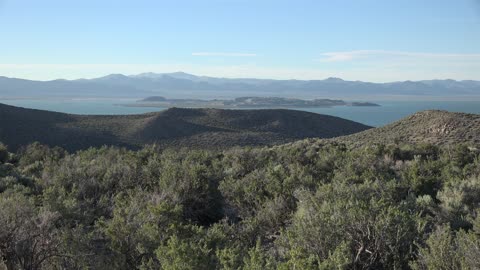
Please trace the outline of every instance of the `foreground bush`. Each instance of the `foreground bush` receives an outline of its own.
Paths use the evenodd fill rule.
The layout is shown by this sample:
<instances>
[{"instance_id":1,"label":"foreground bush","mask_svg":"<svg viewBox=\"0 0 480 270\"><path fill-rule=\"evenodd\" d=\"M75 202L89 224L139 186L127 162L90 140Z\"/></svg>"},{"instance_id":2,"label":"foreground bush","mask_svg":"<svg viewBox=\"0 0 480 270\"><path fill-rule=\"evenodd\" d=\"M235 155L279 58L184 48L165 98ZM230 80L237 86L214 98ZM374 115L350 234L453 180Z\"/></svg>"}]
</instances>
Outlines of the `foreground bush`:
<instances>
[{"instance_id":1,"label":"foreground bush","mask_svg":"<svg viewBox=\"0 0 480 270\"><path fill-rule=\"evenodd\" d=\"M14 155L0 147L0 265L12 269L323 269L480 269L480 161L478 153L463 145L441 148L429 145L367 145L361 148L349 148L342 144L301 141L293 144L268 148L236 148L225 151L181 150L159 150L153 145L137 151L114 148L91 149L70 154L58 148L52 149L39 144L28 145Z\"/></svg>"}]
</instances>

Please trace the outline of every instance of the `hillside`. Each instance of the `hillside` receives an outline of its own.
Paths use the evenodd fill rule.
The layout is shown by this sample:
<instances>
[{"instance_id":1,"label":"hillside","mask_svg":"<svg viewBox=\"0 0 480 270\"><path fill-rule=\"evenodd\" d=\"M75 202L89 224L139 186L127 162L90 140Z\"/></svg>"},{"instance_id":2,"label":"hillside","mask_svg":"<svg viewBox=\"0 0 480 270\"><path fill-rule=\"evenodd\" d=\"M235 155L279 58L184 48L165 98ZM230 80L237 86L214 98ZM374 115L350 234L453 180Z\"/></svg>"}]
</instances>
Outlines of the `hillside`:
<instances>
[{"instance_id":1,"label":"hillside","mask_svg":"<svg viewBox=\"0 0 480 270\"><path fill-rule=\"evenodd\" d=\"M441 145L460 143L471 143L476 144L480 143L480 115L463 113L455 113L446 111L434 110L429 110L416 113L403 119L383 127L373 129L336 139L348 143L355 145L360 145L370 143L391 143L395 142L416 143L429 143Z\"/></svg>"},{"instance_id":2,"label":"hillside","mask_svg":"<svg viewBox=\"0 0 480 270\"><path fill-rule=\"evenodd\" d=\"M462 145L427 147L420 145L403 145L350 147L342 144L303 140L286 145L252 148L248 147L223 150L160 149L147 146L137 151L108 147L70 153L34 143L16 154L9 153L0 143L0 269L164 269L243 269L366 269L479 269L480 239L480 153ZM167 110L168 118L196 116L199 111ZM230 112L211 110L204 114L211 120L209 113L220 114L219 119L231 119ZM25 267L25 261L36 267ZM235 121L232 126L244 124Z\"/></svg>"},{"instance_id":3,"label":"hillside","mask_svg":"<svg viewBox=\"0 0 480 270\"><path fill-rule=\"evenodd\" d=\"M362 124L336 117L292 110L231 110L209 109L184 109L174 108L160 112L136 115L114 116L94 116L74 115L22 108L0 104L0 141L8 145L10 150L15 150L21 146L36 141L52 146L59 146L69 150L75 150L106 145L124 146L130 148L136 148L146 144L156 143L165 146L222 148L237 145L241 146L270 145L279 144L310 137L329 138L350 134L371 128Z\"/></svg>"}]
</instances>

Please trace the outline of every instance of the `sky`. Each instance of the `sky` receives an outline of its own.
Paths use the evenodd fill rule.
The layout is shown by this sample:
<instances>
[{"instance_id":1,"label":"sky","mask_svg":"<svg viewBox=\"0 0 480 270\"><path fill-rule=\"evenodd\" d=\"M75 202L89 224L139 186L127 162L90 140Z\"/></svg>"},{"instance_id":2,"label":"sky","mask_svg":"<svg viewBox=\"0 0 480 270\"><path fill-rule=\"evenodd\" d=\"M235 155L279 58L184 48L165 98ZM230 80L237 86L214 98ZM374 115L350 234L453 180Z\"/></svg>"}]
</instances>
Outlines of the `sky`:
<instances>
[{"instance_id":1,"label":"sky","mask_svg":"<svg viewBox=\"0 0 480 270\"><path fill-rule=\"evenodd\" d=\"M373 0L192 0L149 1L145 0L126 1L118 0L0 0L0 76L14 77L38 80L92 78L114 73L135 74L146 72L171 72L182 71L198 75L239 78L306 79L324 79L329 77L376 82L434 79L480 80L480 0L403 0L399 1Z\"/></svg>"}]
</instances>

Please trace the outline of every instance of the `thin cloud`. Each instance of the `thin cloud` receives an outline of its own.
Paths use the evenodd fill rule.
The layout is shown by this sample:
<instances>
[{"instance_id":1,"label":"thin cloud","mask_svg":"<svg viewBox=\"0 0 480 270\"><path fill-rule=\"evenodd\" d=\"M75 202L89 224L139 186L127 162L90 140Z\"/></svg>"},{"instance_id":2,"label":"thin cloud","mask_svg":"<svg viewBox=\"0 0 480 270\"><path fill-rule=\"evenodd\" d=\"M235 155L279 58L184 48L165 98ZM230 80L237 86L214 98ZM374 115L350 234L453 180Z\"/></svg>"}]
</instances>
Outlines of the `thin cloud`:
<instances>
[{"instance_id":1,"label":"thin cloud","mask_svg":"<svg viewBox=\"0 0 480 270\"><path fill-rule=\"evenodd\" d=\"M397 51L375 50L356 50L354 51L330 52L322 53L320 61L323 62L341 62L359 60L382 60L390 58L406 58L421 59L438 60L461 61L480 61L480 54L471 54L449 53L435 53L413 52Z\"/></svg>"},{"instance_id":2,"label":"thin cloud","mask_svg":"<svg viewBox=\"0 0 480 270\"><path fill-rule=\"evenodd\" d=\"M191 56L211 56L230 57L254 57L258 55L254 53L247 53L229 52L195 52L191 54L193 55Z\"/></svg>"}]
</instances>

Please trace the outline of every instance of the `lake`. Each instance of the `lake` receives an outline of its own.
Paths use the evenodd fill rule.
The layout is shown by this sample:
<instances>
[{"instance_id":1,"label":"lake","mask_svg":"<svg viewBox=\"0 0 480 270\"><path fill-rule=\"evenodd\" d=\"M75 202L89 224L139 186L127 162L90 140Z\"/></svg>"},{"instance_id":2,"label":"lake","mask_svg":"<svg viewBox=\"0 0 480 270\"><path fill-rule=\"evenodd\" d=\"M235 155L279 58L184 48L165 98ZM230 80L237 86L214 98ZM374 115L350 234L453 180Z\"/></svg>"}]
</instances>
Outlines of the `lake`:
<instances>
[{"instance_id":1,"label":"lake","mask_svg":"<svg viewBox=\"0 0 480 270\"><path fill-rule=\"evenodd\" d=\"M419 111L431 109L435 109L446 110L454 112L463 112L480 114L480 101L371 101L381 105L380 107L362 107L340 106L325 108L296 108L296 110L300 110L336 116L366 124L372 126L381 126L392 122ZM22 107L76 114L106 114L110 115L123 114L135 114L165 110L165 108L137 107L127 107L119 105L135 102L138 99L50 99L46 100L42 99L0 99L0 103Z\"/></svg>"}]
</instances>

